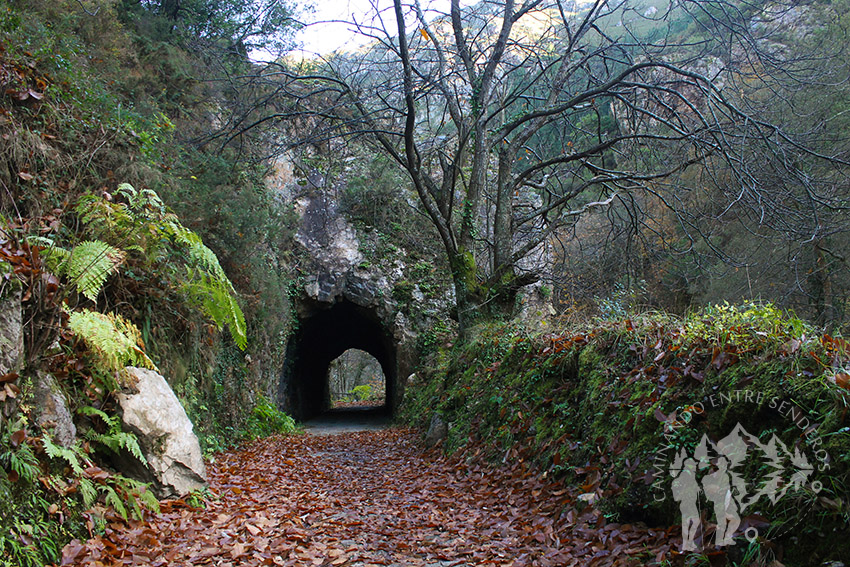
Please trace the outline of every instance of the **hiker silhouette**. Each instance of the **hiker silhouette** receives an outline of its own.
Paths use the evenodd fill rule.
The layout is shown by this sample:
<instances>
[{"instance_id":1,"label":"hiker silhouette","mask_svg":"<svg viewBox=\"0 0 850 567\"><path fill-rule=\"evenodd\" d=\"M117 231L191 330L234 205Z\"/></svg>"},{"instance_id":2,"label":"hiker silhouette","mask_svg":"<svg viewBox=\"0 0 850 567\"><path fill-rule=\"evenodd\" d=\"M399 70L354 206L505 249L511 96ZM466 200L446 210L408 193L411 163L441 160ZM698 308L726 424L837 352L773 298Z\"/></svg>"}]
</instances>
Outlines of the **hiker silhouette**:
<instances>
[{"instance_id":1,"label":"hiker silhouette","mask_svg":"<svg viewBox=\"0 0 850 567\"><path fill-rule=\"evenodd\" d=\"M716 532L716 548L734 544L733 538L735 531L740 524L739 503L732 490L732 478L728 469L729 461L726 457L721 455L716 458L715 470L705 475L702 480L703 490L707 498L713 505L717 525Z\"/></svg>"},{"instance_id":2,"label":"hiker silhouette","mask_svg":"<svg viewBox=\"0 0 850 567\"><path fill-rule=\"evenodd\" d=\"M700 487L697 481L697 463L693 458L686 456L688 454L683 449L675 462L680 466L671 469L671 474L675 474L672 484L672 491L674 499L680 503L680 509L682 516L682 530L683 540L682 551L697 551L695 539L700 522L700 516L698 506Z\"/></svg>"}]
</instances>

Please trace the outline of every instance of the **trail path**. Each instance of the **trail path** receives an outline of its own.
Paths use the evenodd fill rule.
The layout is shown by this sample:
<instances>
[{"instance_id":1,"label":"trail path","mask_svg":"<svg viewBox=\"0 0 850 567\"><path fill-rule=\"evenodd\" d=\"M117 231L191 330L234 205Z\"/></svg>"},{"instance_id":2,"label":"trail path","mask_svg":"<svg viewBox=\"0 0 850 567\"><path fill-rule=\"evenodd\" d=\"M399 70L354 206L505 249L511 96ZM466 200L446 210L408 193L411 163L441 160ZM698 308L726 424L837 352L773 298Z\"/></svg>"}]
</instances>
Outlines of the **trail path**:
<instances>
[{"instance_id":1,"label":"trail path","mask_svg":"<svg viewBox=\"0 0 850 567\"><path fill-rule=\"evenodd\" d=\"M85 543L74 542L64 550L67 564L97 565L201 565L384 566L527 565L644 565L668 556L671 545L670 533L634 525L607 523L601 513L593 509L576 510L577 491L542 479L520 462L496 468L444 457L437 451L424 452L416 432L396 428L329 435L313 434L271 438L254 443L241 450L222 454L209 466L210 488L218 497L204 509L192 509L180 500L163 504L162 515L128 525L110 524L104 536Z\"/></svg>"}]
</instances>

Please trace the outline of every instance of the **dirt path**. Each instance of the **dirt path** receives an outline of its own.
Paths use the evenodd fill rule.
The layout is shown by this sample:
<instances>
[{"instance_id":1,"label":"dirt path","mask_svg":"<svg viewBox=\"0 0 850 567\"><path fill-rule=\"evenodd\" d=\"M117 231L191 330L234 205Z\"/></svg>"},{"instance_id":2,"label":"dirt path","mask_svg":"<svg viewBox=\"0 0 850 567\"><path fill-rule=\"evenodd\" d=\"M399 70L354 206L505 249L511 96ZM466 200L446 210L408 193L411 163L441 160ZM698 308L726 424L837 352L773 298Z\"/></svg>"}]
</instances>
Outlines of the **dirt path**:
<instances>
[{"instance_id":1,"label":"dirt path","mask_svg":"<svg viewBox=\"0 0 850 567\"><path fill-rule=\"evenodd\" d=\"M670 547L669 534L636 526L607 523L599 511L588 509L581 513L572 507L577 492L531 475L522 462L497 469L448 459L435 452L423 452L417 434L407 430L389 429L365 432L281 437L259 441L240 451L221 454L209 469L210 489L219 497L203 509L191 509L182 500L164 504L161 516L126 526L111 523L103 537L65 549L68 564L145 565L273 565L314 566L587 565L642 565L665 557Z\"/></svg>"},{"instance_id":2,"label":"dirt path","mask_svg":"<svg viewBox=\"0 0 850 567\"><path fill-rule=\"evenodd\" d=\"M307 421L304 425L305 432L312 435L321 435L382 430L390 427L391 420L386 411L378 407L364 407L360 408L349 408L332 410L316 418Z\"/></svg>"}]
</instances>

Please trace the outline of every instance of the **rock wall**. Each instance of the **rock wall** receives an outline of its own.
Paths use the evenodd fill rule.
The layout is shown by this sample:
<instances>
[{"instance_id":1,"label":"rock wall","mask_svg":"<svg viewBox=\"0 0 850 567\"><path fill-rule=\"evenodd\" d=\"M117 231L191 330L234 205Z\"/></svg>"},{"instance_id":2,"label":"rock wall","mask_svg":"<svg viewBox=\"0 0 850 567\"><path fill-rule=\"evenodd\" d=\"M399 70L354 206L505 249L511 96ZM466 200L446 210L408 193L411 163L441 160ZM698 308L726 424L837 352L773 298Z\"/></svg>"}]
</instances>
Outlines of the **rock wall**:
<instances>
[{"instance_id":1,"label":"rock wall","mask_svg":"<svg viewBox=\"0 0 850 567\"><path fill-rule=\"evenodd\" d=\"M69 447L74 444L76 438L77 430L70 412L65 394L54 376L42 371L36 371L35 375L33 393L35 423L44 430L51 432L55 441L62 446Z\"/></svg>"},{"instance_id":2,"label":"rock wall","mask_svg":"<svg viewBox=\"0 0 850 567\"><path fill-rule=\"evenodd\" d=\"M4 274L0 273L0 376L13 372L17 372L22 368L24 360L23 327L21 301L21 288L14 280L4 280Z\"/></svg>"}]
</instances>

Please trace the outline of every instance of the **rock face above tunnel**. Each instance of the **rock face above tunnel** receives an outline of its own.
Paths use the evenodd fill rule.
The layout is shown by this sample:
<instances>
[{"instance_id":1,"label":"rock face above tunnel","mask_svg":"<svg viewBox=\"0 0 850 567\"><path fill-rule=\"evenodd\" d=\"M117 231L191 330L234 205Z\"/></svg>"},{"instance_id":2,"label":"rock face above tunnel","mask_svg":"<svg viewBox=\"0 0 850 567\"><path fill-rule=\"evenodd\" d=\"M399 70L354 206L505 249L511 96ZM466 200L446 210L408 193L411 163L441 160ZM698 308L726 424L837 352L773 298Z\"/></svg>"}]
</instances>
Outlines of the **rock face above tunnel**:
<instances>
[{"instance_id":1,"label":"rock face above tunnel","mask_svg":"<svg viewBox=\"0 0 850 567\"><path fill-rule=\"evenodd\" d=\"M296 209L301 219L296 239L308 253L311 263L303 290L304 296L298 305L302 314L315 308L310 303L332 305L344 299L364 308L372 309L385 322L389 321L396 310L396 305L392 298L393 283L402 275L402 265L400 261L391 274L373 266L365 259L360 249L361 234L340 214L338 207L339 197L333 188L318 188L306 191L296 199Z\"/></svg>"},{"instance_id":2,"label":"rock face above tunnel","mask_svg":"<svg viewBox=\"0 0 850 567\"><path fill-rule=\"evenodd\" d=\"M322 179L314 175L311 179L312 188L302 191L294 200L296 211L301 219L295 238L308 254L309 260L302 297L296 302L299 316L308 316L317 309L326 308L345 300L370 311L392 332L397 342L403 345L416 336L403 317L398 317L398 306L392 297L394 284L403 277L403 254L389 266L378 267L370 263L361 251L361 240L368 237L358 233L339 211L339 190L325 186Z\"/></svg>"}]
</instances>

